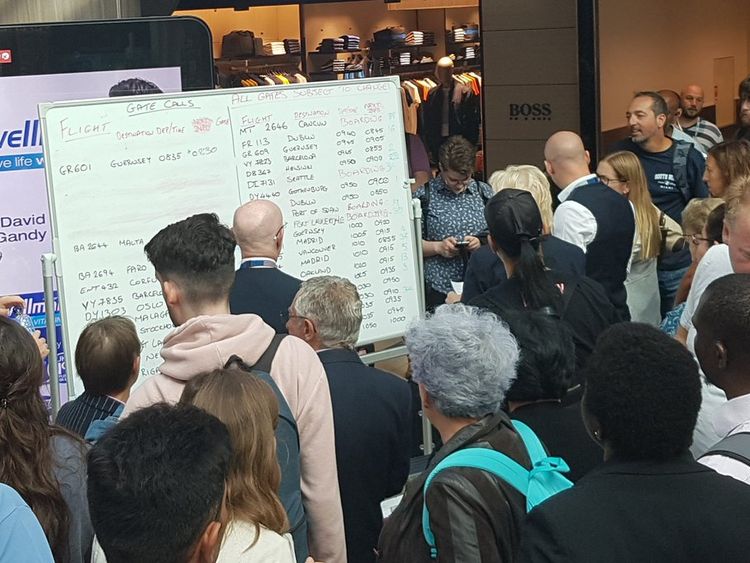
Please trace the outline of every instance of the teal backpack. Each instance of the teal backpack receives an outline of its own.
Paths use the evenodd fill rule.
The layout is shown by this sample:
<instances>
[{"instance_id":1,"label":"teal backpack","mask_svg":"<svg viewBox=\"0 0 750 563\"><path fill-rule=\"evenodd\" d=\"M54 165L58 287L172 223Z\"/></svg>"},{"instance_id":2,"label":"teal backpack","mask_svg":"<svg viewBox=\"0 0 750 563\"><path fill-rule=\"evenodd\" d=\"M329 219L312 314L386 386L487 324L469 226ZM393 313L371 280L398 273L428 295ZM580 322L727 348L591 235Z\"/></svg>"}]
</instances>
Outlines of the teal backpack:
<instances>
[{"instance_id":1,"label":"teal backpack","mask_svg":"<svg viewBox=\"0 0 750 563\"><path fill-rule=\"evenodd\" d=\"M437 474L449 467L469 467L489 472L501 478L520 492L525 495L527 511L559 492L570 488L574 484L561 474L570 471L567 463L561 458L548 456L542 444L531 428L519 421L513 420L513 426L523 440L532 464L532 469L528 470L504 454L487 448L467 448L454 452L441 461L429 474L424 484L422 522L423 534L430 549L432 560L437 558L436 542L430 526L430 516L426 501L426 495L430 484Z\"/></svg>"}]
</instances>

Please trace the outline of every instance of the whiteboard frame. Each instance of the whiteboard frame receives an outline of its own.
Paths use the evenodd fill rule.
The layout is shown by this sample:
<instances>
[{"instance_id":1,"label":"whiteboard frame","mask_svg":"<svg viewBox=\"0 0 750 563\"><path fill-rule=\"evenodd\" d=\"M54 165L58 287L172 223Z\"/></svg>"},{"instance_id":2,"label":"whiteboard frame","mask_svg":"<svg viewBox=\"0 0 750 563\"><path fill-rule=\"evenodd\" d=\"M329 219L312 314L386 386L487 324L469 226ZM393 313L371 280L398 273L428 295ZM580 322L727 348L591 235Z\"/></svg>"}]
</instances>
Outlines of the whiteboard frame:
<instances>
[{"instance_id":1,"label":"whiteboard frame","mask_svg":"<svg viewBox=\"0 0 750 563\"><path fill-rule=\"evenodd\" d=\"M60 251L53 180L51 165L47 150L48 128L47 115L50 111L68 107L107 105L126 102L130 97L73 100L54 102L44 102L37 105L42 132L45 165L46 185L52 232L53 251L57 258L55 266L60 307L62 331L66 361L67 378L71 378L78 375L73 360L75 351L71 346L71 341L67 320L64 274ZM409 218L414 226L410 231L411 240L414 247L414 274L417 284L415 290L417 302L417 315L415 319L424 317L425 305L425 291L423 265L421 231L421 215L414 205L408 174L408 157L403 119L403 109L401 95L396 95L397 104L401 111L402 119L396 121L397 131L400 135L400 150L404 167L403 174L405 181L404 190ZM395 89L400 89L400 80L397 75L371 78L344 80L334 80L297 84L194 91L144 95L138 97L139 101L188 98L196 98L215 96L219 93L228 95L239 93L277 91L281 88L290 87L297 89L314 89L328 87L354 86L363 83L388 83ZM359 340L357 345L365 345L403 337L406 333L399 331L374 338ZM395 350L391 351L390 358L406 354L405 347L402 353L394 354Z\"/></svg>"}]
</instances>

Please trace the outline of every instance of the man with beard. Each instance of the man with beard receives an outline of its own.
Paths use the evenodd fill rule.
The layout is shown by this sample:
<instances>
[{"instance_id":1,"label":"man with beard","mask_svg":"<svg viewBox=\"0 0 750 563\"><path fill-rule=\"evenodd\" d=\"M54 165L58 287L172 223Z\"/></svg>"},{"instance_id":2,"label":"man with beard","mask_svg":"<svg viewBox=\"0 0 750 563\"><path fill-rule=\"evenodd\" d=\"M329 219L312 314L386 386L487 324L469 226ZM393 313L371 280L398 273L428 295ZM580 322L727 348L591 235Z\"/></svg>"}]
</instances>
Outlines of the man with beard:
<instances>
[{"instance_id":1,"label":"man with beard","mask_svg":"<svg viewBox=\"0 0 750 563\"><path fill-rule=\"evenodd\" d=\"M674 141L681 141L689 143L706 158L706 150L697 138L688 134L681 129L679 121L682 115L681 102L681 97L677 92L667 89L658 90L658 93L665 101L667 105L668 111L667 121L665 125L665 134Z\"/></svg>"},{"instance_id":2,"label":"man with beard","mask_svg":"<svg viewBox=\"0 0 750 563\"><path fill-rule=\"evenodd\" d=\"M702 155L690 145L674 141L664 134L669 112L666 102L658 93L645 91L635 94L626 113L631 137L618 143L615 148L632 152L638 157L644 169L653 203L673 220L679 223L683 209L692 198L710 196L702 179L705 167L705 161ZM659 259L658 272L662 316L673 307L674 295L691 262L688 248Z\"/></svg>"},{"instance_id":3,"label":"man with beard","mask_svg":"<svg viewBox=\"0 0 750 563\"><path fill-rule=\"evenodd\" d=\"M682 112L678 121L680 128L686 133L697 140L704 147L704 153L717 144L723 142L723 137L721 132L717 126L713 123L700 117L704 104L704 91L699 85L691 84L682 89L680 93L680 105Z\"/></svg>"}]
</instances>

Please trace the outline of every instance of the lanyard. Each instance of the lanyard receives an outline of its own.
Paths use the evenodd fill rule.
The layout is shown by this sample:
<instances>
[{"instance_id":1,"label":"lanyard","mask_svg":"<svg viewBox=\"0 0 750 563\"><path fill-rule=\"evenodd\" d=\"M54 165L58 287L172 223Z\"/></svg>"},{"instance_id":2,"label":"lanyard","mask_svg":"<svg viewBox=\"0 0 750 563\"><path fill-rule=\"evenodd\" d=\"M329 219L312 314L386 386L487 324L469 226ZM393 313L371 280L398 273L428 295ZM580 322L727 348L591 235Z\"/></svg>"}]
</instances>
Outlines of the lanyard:
<instances>
[{"instance_id":1,"label":"lanyard","mask_svg":"<svg viewBox=\"0 0 750 563\"><path fill-rule=\"evenodd\" d=\"M256 268L276 268L276 264L273 260L261 259L251 259L246 261L241 264L241 269Z\"/></svg>"}]
</instances>

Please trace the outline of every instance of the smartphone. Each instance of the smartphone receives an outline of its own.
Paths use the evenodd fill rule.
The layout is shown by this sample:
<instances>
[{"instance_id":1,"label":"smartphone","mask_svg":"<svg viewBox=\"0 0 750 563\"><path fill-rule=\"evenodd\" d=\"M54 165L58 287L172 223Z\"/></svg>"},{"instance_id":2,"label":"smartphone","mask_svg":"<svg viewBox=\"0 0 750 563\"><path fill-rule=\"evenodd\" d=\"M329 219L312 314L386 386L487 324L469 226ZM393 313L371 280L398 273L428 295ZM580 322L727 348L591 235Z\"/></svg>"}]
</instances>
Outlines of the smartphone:
<instances>
[{"instance_id":1,"label":"smartphone","mask_svg":"<svg viewBox=\"0 0 750 563\"><path fill-rule=\"evenodd\" d=\"M458 241L454 244L458 247L465 247L469 245L469 241Z\"/></svg>"}]
</instances>

